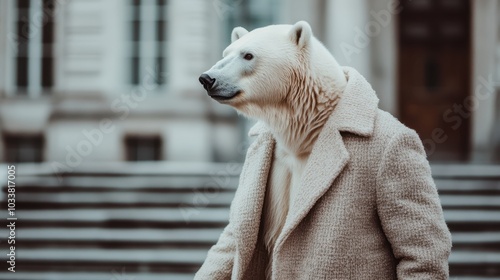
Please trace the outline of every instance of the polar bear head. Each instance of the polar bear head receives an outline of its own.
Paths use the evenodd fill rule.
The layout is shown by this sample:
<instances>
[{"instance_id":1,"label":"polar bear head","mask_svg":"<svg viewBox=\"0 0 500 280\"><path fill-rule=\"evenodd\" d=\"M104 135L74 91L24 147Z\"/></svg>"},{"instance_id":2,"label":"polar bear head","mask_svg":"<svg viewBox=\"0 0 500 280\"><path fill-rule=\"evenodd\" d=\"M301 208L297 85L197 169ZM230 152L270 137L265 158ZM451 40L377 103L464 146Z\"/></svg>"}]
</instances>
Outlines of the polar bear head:
<instances>
[{"instance_id":1,"label":"polar bear head","mask_svg":"<svg viewBox=\"0 0 500 280\"><path fill-rule=\"evenodd\" d=\"M293 25L272 25L254 30L250 32L240 26L233 29L231 37L232 42L223 52L223 58L210 69L202 74L199 79L209 96L221 103L230 105L245 115L252 117L259 118L271 108L297 106L306 95L323 92L342 91L346 83L345 77L342 70L328 50L313 36L311 28L307 22L300 21Z\"/></svg>"}]
</instances>

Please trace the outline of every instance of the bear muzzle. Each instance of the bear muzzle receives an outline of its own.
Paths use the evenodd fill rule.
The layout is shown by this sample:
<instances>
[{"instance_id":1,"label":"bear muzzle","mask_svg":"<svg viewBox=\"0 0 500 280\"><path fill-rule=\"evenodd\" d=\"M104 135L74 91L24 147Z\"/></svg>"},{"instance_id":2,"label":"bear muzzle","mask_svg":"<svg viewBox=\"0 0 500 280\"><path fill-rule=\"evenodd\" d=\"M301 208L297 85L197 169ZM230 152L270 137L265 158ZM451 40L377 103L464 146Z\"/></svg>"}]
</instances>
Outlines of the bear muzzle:
<instances>
[{"instance_id":1,"label":"bear muzzle","mask_svg":"<svg viewBox=\"0 0 500 280\"><path fill-rule=\"evenodd\" d=\"M216 86L216 79L205 73L203 73L199 78L199 80L210 97L218 101L224 101L229 100L233 98L242 92L241 90L238 90L231 86L227 86L223 82L223 85Z\"/></svg>"}]
</instances>

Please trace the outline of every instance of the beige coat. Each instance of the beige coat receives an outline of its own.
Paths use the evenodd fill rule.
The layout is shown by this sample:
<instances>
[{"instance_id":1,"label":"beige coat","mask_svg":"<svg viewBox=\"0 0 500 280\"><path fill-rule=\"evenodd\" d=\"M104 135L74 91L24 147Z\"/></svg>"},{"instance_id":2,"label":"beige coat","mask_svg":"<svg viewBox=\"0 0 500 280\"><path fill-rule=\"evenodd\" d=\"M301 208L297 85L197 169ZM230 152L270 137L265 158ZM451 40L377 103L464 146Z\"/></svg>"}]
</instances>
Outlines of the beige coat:
<instances>
[{"instance_id":1,"label":"beige coat","mask_svg":"<svg viewBox=\"0 0 500 280\"><path fill-rule=\"evenodd\" d=\"M416 132L406 127L389 114L377 108L378 100L372 88L360 74L353 69L345 68L349 78L347 87L337 106L318 137L306 167L296 199L292 203L283 230L277 240L272 258L273 279L291 280L296 279L430 279L435 280L448 278L448 258L451 247L451 236L443 218L442 210L423 147ZM258 136L248 151L237 191L230 210L230 222L221 235L218 243L211 248L205 262L194 279L264 279L264 271L268 261L259 230L267 179L271 163L275 141L269 129L260 122L249 133Z\"/></svg>"}]
</instances>

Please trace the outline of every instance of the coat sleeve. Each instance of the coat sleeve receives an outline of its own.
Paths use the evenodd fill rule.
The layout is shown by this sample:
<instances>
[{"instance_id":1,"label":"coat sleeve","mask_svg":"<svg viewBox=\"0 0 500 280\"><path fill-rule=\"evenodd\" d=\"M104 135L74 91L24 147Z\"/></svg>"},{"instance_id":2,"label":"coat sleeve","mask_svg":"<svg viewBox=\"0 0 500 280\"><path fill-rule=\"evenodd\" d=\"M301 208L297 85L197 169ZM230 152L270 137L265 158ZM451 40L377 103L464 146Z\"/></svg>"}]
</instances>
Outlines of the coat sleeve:
<instances>
[{"instance_id":1,"label":"coat sleeve","mask_svg":"<svg viewBox=\"0 0 500 280\"><path fill-rule=\"evenodd\" d=\"M223 231L219 238L218 242L210 249L204 263L194 277L195 280L218 280L231 279L231 275L233 266L233 261L235 253L235 242L233 236L232 224L230 222Z\"/></svg>"},{"instance_id":2,"label":"coat sleeve","mask_svg":"<svg viewBox=\"0 0 500 280\"><path fill-rule=\"evenodd\" d=\"M234 234L234 206L236 198L241 191L240 187L245 176L247 167L249 162L246 158L240 176L239 186L236 191L235 196L230 207L229 222L221 234L216 244L211 247L203 264L195 275L194 280L227 280L231 279L236 251L236 237ZM247 152L247 159L252 147L256 145L254 143L249 148Z\"/></svg>"},{"instance_id":3,"label":"coat sleeve","mask_svg":"<svg viewBox=\"0 0 500 280\"><path fill-rule=\"evenodd\" d=\"M440 202L423 146L415 131L408 129L392 137L383 154L377 176L377 211L385 234L392 247L393 253L398 261L397 270L398 279L448 279L448 259L451 249L451 235L444 220L443 214Z\"/></svg>"}]
</instances>

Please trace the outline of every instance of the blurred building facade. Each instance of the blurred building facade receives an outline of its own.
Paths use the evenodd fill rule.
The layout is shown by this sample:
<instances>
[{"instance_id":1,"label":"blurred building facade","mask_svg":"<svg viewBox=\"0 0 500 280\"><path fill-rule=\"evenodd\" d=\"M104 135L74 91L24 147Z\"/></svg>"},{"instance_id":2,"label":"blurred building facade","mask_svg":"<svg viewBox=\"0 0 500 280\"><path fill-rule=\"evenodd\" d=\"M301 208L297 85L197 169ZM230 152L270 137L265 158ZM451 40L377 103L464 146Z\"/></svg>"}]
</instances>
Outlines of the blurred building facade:
<instances>
[{"instance_id":1,"label":"blurred building facade","mask_svg":"<svg viewBox=\"0 0 500 280\"><path fill-rule=\"evenodd\" d=\"M286 5L289 11L285 21L292 22L299 19L306 19L311 23L316 34L333 53L341 65L354 66L371 82L380 99L380 107L396 116L404 123L418 131L431 160L492 163L499 161L500 131L500 101L498 97L500 49L499 38L499 4L497 0L438 0L400 1L378 0L371 1L361 0L347 1L337 0L325 1L318 0L305 3L298 1L291 5Z\"/></svg>"},{"instance_id":2,"label":"blurred building facade","mask_svg":"<svg viewBox=\"0 0 500 280\"><path fill-rule=\"evenodd\" d=\"M401 3L383 0L0 0L0 162L44 162L48 164L20 164L16 166L16 197L22 228L18 233L16 279L46 280L117 279L191 279L227 224L230 205L237 187L241 164L212 162L242 161L248 143L246 133L252 123L239 117L232 109L210 100L197 81L199 74L218 61L229 40L232 27L240 25L250 29L275 23L292 23L307 19L318 38L329 48L341 64L355 67L371 82L380 99L380 107L392 113L419 133L427 150L447 223L453 235L453 249L450 258L451 279L497 279L500 275L500 170L498 165L468 164L500 162L500 99L497 94L500 71L499 23L500 5L497 0L413 0ZM7 186L0 184L0 199L7 204ZM4 271L0 278L13 279L10 272ZM438 164L439 160L465 164ZM10 232L4 227L0 235L7 236Z\"/></svg>"},{"instance_id":3,"label":"blurred building facade","mask_svg":"<svg viewBox=\"0 0 500 280\"><path fill-rule=\"evenodd\" d=\"M402 2L383 0L288 0L253 1L243 0L183 0L8 0L0 2L0 126L1 135L0 157L4 161L31 162L44 161L53 163L54 168L71 170L81 162L158 160L179 161L218 161L241 160L246 141L246 130L250 124L237 116L232 109L218 104L207 97L197 82L197 77L220 58L221 52L228 43L232 26L241 25L249 29L274 23L293 23L299 20L308 20L315 34L332 52L341 64L355 67L371 82L380 99L380 107L392 113L419 133L432 160L486 162L498 161L500 150L500 102L497 94L500 78L499 16L500 6L497 0L425 0Z\"/></svg>"},{"instance_id":4,"label":"blurred building facade","mask_svg":"<svg viewBox=\"0 0 500 280\"><path fill-rule=\"evenodd\" d=\"M220 47L219 19L210 15L206 1L186 1L140 0L134 1L106 0L100 1L60 0L12 0L0 2L2 40L0 49L1 87L0 113L2 136L2 159L9 161L46 161L64 165L70 168L82 161L164 160L179 161L206 161L235 159L235 150L241 138L237 115L228 108L219 106L204 96L197 80L198 75L218 59Z\"/></svg>"}]
</instances>

